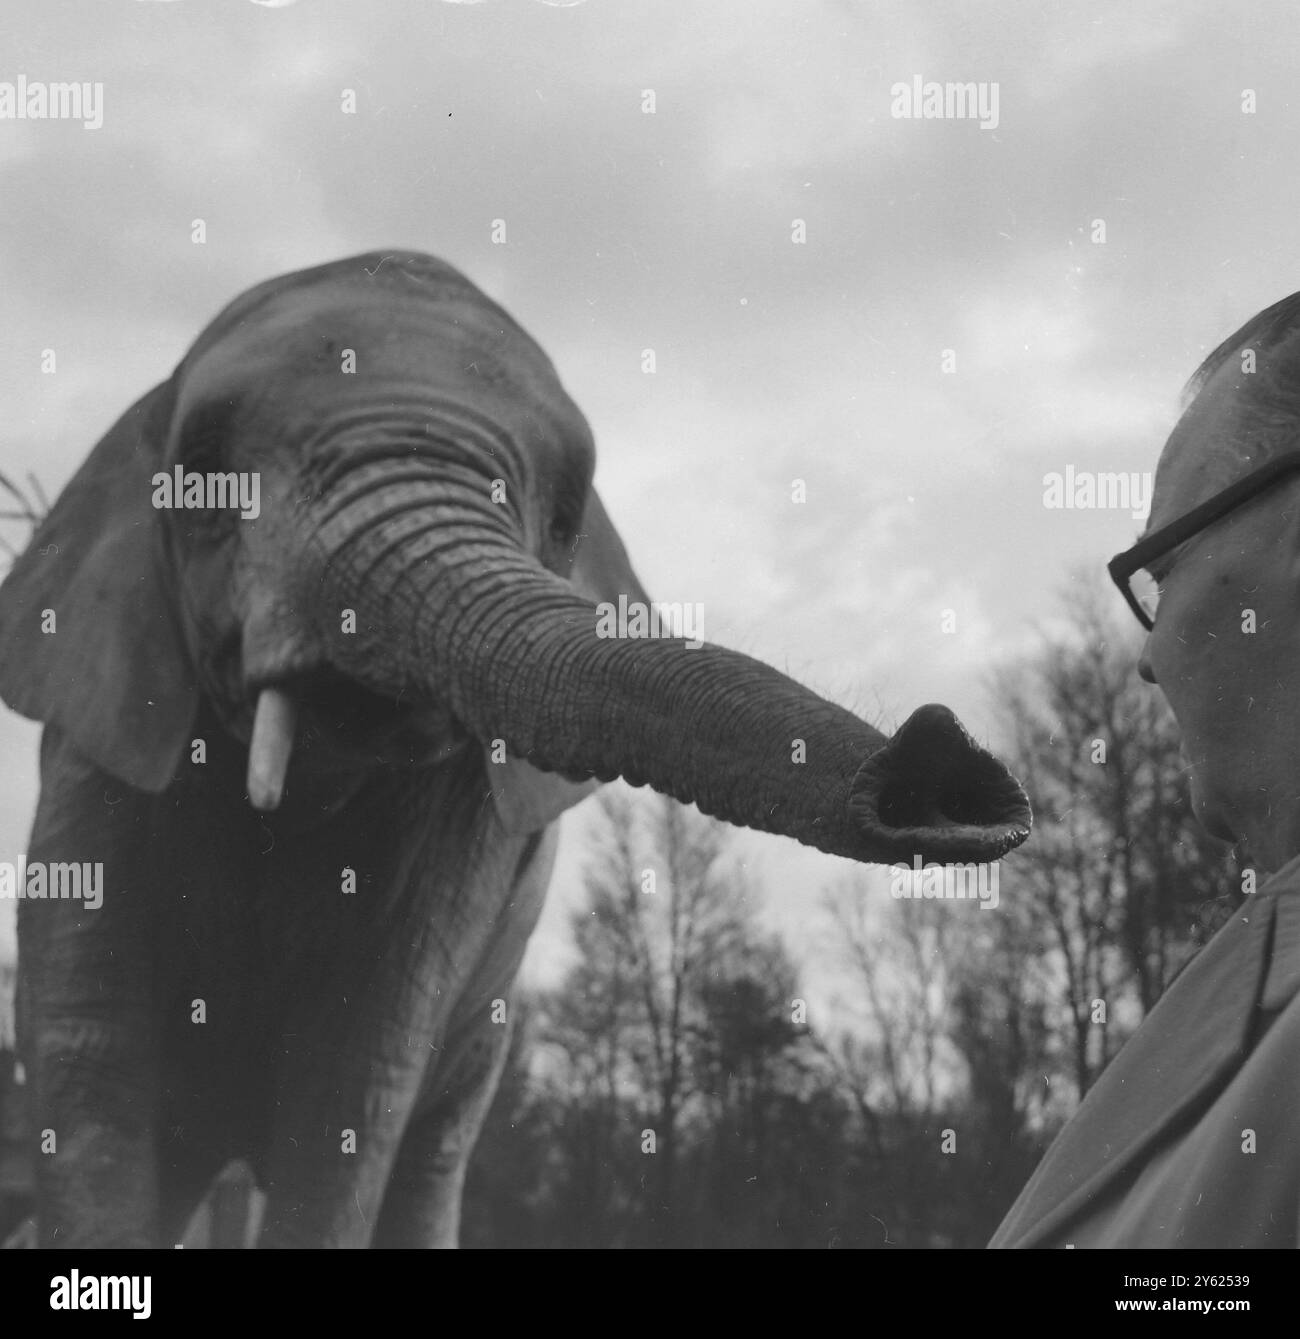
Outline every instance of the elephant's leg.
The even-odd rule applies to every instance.
[[[471,1019],[509,989],[540,906],[554,841],[502,832],[485,800],[481,761],[469,753],[455,766],[442,766],[414,780],[397,775],[351,807],[348,822],[298,838],[281,831],[274,850],[285,872],[284,891],[267,902],[286,913],[275,939],[280,977],[294,983],[275,1041],[275,1084],[269,1145],[261,1162],[267,1194],[260,1245],[366,1247],[373,1240],[406,1130],[433,1093],[445,1091],[440,1070],[444,1052]],[[358,870],[356,892],[339,894],[339,869]],[[304,934],[302,907],[311,909],[310,934]]]
[[[25,1049],[35,1057],[32,1070],[33,1137],[38,1141],[35,1180],[40,1246],[155,1246],[157,1231],[157,1175],[155,1155],[156,1062],[146,1042],[150,1016],[119,1007],[112,1019],[92,1018],[74,1006],[31,1009],[33,1037]],[[34,937],[23,935],[29,951]]]
[[[156,1139],[159,1080],[148,900],[140,891],[134,853],[148,820],[147,800],[103,775],[64,745],[51,727],[42,742],[42,791],[28,856],[28,863],[102,863],[101,905],[93,908],[87,898],[26,899],[19,903],[19,1034],[31,1089],[39,1241],[42,1246],[155,1246],[158,1226]]]
[[[263,1198],[251,1169],[244,1160],[236,1160],[226,1165],[219,1175],[205,1184],[202,1198],[197,1201],[188,1198],[183,1205],[177,1200],[169,1203],[164,1175],[164,1239],[188,1247],[214,1249],[245,1249],[256,1235],[261,1216]]]
[[[413,1099],[395,1088],[365,1093],[363,1077],[368,1067],[358,1048],[349,1045],[343,1049],[336,1085],[291,1085],[285,1085],[268,1156],[267,1196],[258,1245],[263,1248],[367,1248],[381,1211],[383,1191],[401,1140],[398,1115]]]
[[[277,831],[265,905],[281,913],[271,933],[271,949],[283,987],[273,1017],[272,1092],[268,1106],[269,1130],[257,1164],[267,1195],[258,1246],[360,1248],[370,1244],[401,1135],[422,1090],[448,998],[446,976],[428,969],[430,950],[446,936],[425,906],[426,857],[412,853],[409,831],[438,809],[426,786],[412,785],[406,798],[387,788],[348,811],[348,821],[300,837]],[[340,892],[340,869],[356,870],[356,892]]]
[[[212,1188],[210,1246],[219,1249],[243,1249],[255,1238],[262,1210],[262,1196],[252,1172],[246,1163],[236,1162],[228,1167]]]
[[[443,1088],[444,1064],[448,1078],[447,1086],[433,1101],[416,1112],[404,1135],[385,1198],[374,1245],[378,1247],[455,1248],[458,1244],[462,1192],[466,1168],[497,1087],[508,1049],[510,1023],[492,1024],[489,1019],[481,1026],[463,1031],[461,1037],[438,1058],[438,1087]]]
[[[182,1242],[195,1213],[213,1188],[225,1162],[219,1153],[205,1150],[201,1153],[188,1153],[184,1160],[169,1162],[164,1158],[160,1174],[160,1219],[163,1244],[175,1246]]]
[[[559,824],[553,824],[527,841],[514,873],[512,894],[482,959],[471,977],[471,993],[458,1006],[425,1094],[404,1136],[385,1199],[375,1245],[387,1247],[455,1247],[458,1243],[462,1191],[467,1166],[498,1085],[513,1025],[513,1006],[507,1003],[522,957],[545,898],[558,845]]]

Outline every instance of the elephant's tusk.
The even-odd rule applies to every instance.
[[[271,687],[262,690],[258,698],[249,752],[247,788],[250,801],[254,808],[265,812],[277,809],[282,796],[285,777],[293,746],[297,708],[292,698],[283,690]]]

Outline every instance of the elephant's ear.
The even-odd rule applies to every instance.
[[[622,541],[612,524],[596,491],[593,487],[589,492],[582,523],[576,540],[569,577],[579,592],[594,603],[609,602],[617,604],[620,594],[626,594],[628,602],[637,601],[648,604],[649,598],[635,574]]]
[[[170,381],[154,389],[128,410],[100,441],[61,495],[0,587],[0,697],[22,715],[60,727],[79,750],[106,771],[139,788],[157,792],[169,784],[185,746],[198,703],[196,684],[161,564],[159,513],[152,507],[152,475],[163,468],[162,456],[174,396]]]
[[[571,782],[554,774],[541,772],[519,758],[493,764],[491,748],[485,750],[487,772],[498,814],[506,830],[517,833],[538,831],[598,788],[599,781]],[[617,604],[620,593],[626,595],[629,601],[650,601],[634,572],[621,539],[612,524],[594,487],[590,491],[572,557],[569,578],[581,594],[595,604],[607,601]]]

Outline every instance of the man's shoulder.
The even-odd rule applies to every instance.
[[[1274,894],[1286,891],[1300,891],[1300,855],[1297,855],[1273,873],[1265,877],[1258,887],[1258,892]]]

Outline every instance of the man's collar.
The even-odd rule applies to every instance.
[[[1042,1245],[1075,1217],[1098,1204],[1125,1174],[1135,1174],[1158,1146],[1180,1126],[1195,1120],[1209,1098],[1231,1078],[1246,1057],[1256,1007],[1277,1008],[1300,989],[1300,858],[1284,867],[1236,910],[1231,919],[1170,986],[1146,1020],[1101,1075],[1074,1116],[1055,1141],[990,1243],[994,1247]],[[1275,936],[1277,951],[1268,952]]]

